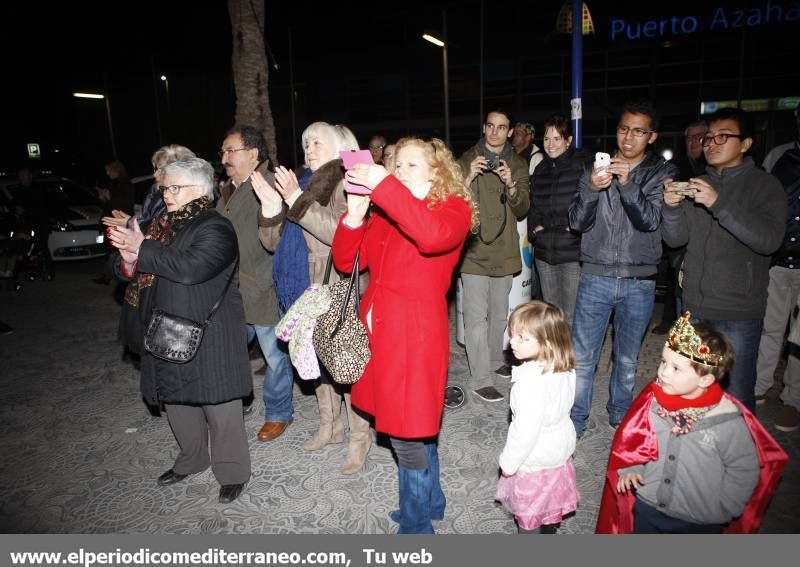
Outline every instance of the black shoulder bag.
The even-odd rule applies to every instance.
[[[168,362],[180,364],[188,362],[194,358],[200,346],[206,327],[222,302],[238,269],[239,259],[238,254],[235,265],[220,297],[214,305],[206,319],[201,322],[168,313],[154,306],[149,323],[144,335],[144,349],[157,358]],[[154,298],[158,282],[158,277],[153,290]]]

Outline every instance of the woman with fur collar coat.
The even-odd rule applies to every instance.
[[[253,187],[261,202],[259,218],[259,236],[264,247],[274,253],[273,272],[281,312],[285,312],[310,284],[322,284],[334,234],[340,219],[347,207],[343,184],[343,172],[339,150],[358,150],[358,144],[352,132],[344,126],[316,122],[308,126],[301,136],[305,155],[306,170],[299,180],[293,172],[281,166],[276,169],[274,189],[259,173],[253,176]],[[315,389],[320,415],[320,428],[304,445],[304,449],[310,451],[319,450],[331,443],[342,443],[344,439],[344,426],[339,416],[343,396],[347,410],[350,434],[348,453],[341,469],[342,474],[354,474],[362,468],[371,444],[369,422],[351,407],[349,388],[333,383],[327,371],[320,365],[322,373]],[[339,279],[338,273],[332,271],[329,284]]]

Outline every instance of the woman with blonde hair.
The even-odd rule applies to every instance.
[[[358,149],[357,139],[346,126],[315,122],[308,126],[301,136],[307,169],[298,181],[295,173],[279,165],[275,173],[275,187],[271,186],[261,174],[256,172],[252,176],[252,184],[262,206],[259,218],[259,236],[266,250],[274,251],[273,271],[280,312],[285,312],[310,284],[322,283],[335,230],[346,209],[342,163],[338,151]],[[355,474],[362,468],[371,444],[369,421],[353,410],[350,401],[349,388],[334,384],[325,368],[320,364],[321,375],[315,388],[320,418],[319,430],[304,443],[304,449],[310,451],[320,450],[327,444],[344,442],[344,427],[340,417],[342,396],[347,408],[350,438],[347,456],[341,468],[342,474]],[[339,279],[339,275],[332,271],[329,284]]]
[[[161,147],[153,153],[151,160],[154,181],[152,186],[146,195],[143,202],[141,212],[138,218],[141,230],[145,233],[150,221],[164,212],[165,207],[161,192],[159,188],[163,181],[163,175],[162,168],[168,164],[187,157],[195,157],[195,154],[188,148],[184,146],[176,144],[170,144]]]
[[[440,428],[449,356],[449,333],[446,295],[468,233],[477,223],[476,210],[466,190],[462,173],[449,150],[442,141],[405,138],[397,143],[396,164],[392,175],[382,165],[358,165],[346,173],[347,180],[372,190],[370,195],[348,195],[347,213],[339,223],[333,242],[333,256],[337,270],[350,271],[358,251],[360,267],[369,270],[370,282],[360,306],[360,316],[370,337],[371,359],[361,378],[352,388],[354,405],[375,417],[375,430],[388,434],[399,463],[399,509],[390,516],[400,524],[399,533],[434,533],[431,520],[444,518],[445,496],[440,483],[437,438]],[[364,220],[371,201],[377,205],[369,220]]]

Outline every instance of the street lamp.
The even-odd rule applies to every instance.
[[[170,102],[169,89],[169,82],[167,76],[162,74],[160,77],[161,81],[165,83],[166,96],[168,109],[169,109]]]
[[[443,29],[442,30],[443,40],[428,32],[422,34],[422,38],[437,46],[442,48],[443,60],[444,103],[445,137],[446,144],[450,147],[450,122],[449,99],[448,64],[448,54],[446,38],[447,38],[446,21],[446,15],[443,9],[442,14]]]
[[[73,96],[77,98],[94,99],[103,99],[105,102],[110,139],[113,159],[117,160],[117,155],[111,114],[110,107],[109,97],[103,94],[95,93],[74,92]]]

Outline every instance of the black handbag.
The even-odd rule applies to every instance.
[[[360,298],[359,273],[359,253],[357,251],[349,281],[344,279],[328,286],[332,264],[332,256],[329,256],[323,282],[330,292],[331,302],[328,311],[317,318],[312,339],[317,356],[329,372],[335,382],[342,384],[352,384],[359,380],[371,356],[367,333],[358,316],[358,309]]]
[[[164,361],[181,364],[191,361],[197,353],[203,337],[204,331],[223,300],[238,269],[239,260],[238,255],[236,262],[224,289],[220,297],[212,308],[207,318],[202,322],[168,313],[154,306],[152,310],[150,321],[144,335],[144,349],[153,356]],[[156,291],[154,286],[153,295]]]

